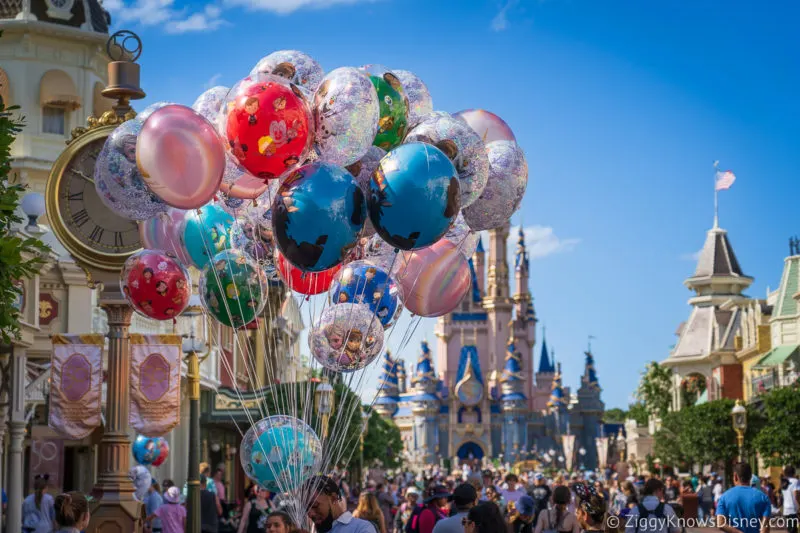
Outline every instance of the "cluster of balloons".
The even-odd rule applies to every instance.
[[[146,249],[128,259],[121,280],[123,292],[137,311],[160,321],[176,317],[188,303],[190,281],[184,264],[202,270],[198,289],[204,309],[221,324],[239,328],[251,323],[265,308],[269,283],[279,280],[303,296],[328,292],[330,304],[310,331],[309,342],[313,356],[327,369],[351,373],[371,364],[384,347],[384,331],[395,324],[404,307],[417,316],[436,317],[453,311],[471,288],[471,259],[479,239],[478,232],[504,225],[519,207],[527,185],[528,171],[525,156],[506,122],[485,110],[468,110],[453,114],[435,110],[427,86],[413,73],[377,65],[337,68],[326,73],[314,59],[298,51],[279,51],[266,56],[233,88],[215,87],[201,94],[191,107],[169,103],[155,104],[113,131],[97,161],[94,179],[100,198],[121,215],[140,221],[140,234]],[[260,483],[265,471],[251,464],[248,475]]]
[[[132,452],[135,460],[141,465],[158,467],[165,462],[169,455],[169,446],[167,440],[161,437],[147,437],[139,434],[134,441],[132,447]]]

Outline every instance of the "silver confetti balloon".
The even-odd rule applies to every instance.
[[[295,50],[284,50],[274,52],[261,59],[251,71],[250,76],[254,78],[263,74],[280,76],[310,93],[316,91],[324,76],[324,72],[318,62],[306,54]]]
[[[321,160],[341,166],[349,165],[359,160],[367,151],[372,144],[378,130],[379,108],[378,96],[369,78],[357,69],[349,67],[341,67],[327,74],[314,95],[313,111],[315,123],[317,148]]]
[[[116,128],[107,139],[97,159],[93,176],[96,190],[102,202],[119,215],[132,220],[145,220],[166,211],[167,205],[147,188],[136,163],[136,150],[137,138],[142,128],[143,120],[140,116],[125,122]]]
[[[410,131],[404,142],[408,143],[417,142],[424,142],[435,146],[444,152],[453,162],[458,172],[461,195],[461,205],[462,209],[474,203],[478,198],[486,185],[489,174],[489,165],[485,147],[479,136],[464,122],[442,112],[434,112],[427,115],[424,120]]]
[[[360,160],[348,166],[347,168],[355,178],[365,195],[370,195],[370,183],[372,175],[378,167],[381,159],[386,155],[386,151],[376,146],[371,146]]]
[[[195,101],[192,106],[193,109],[213,124],[217,124],[219,113],[223,106],[227,95],[231,88],[220,86],[216,86],[201,94]]]
[[[323,312],[317,325],[313,327],[309,335],[309,346],[313,355],[321,365],[333,371],[345,373],[352,372],[363,368],[372,362],[381,352],[384,342],[384,330],[380,320],[367,305],[361,304],[342,303],[329,307]]]
[[[428,89],[424,82],[413,73],[405,70],[394,70],[393,72],[399,79],[404,89],[409,101],[409,127],[413,127],[421,122],[425,116],[433,111],[432,98]]]
[[[527,186],[528,176],[528,167],[524,153],[516,142],[502,140],[492,142],[486,145],[486,149],[490,165],[490,173],[488,182],[479,199],[471,206],[463,210],[464,220],[474,232],[496,228],[506,223],[514,212],[519,208]]]
[[[453,243],[465,257],[467,260],[471,259],[477,247],[480,237],[478,233],[471,231],[470,227],[465,221],[463,213],[459,213],[453,224],[443,238]]]

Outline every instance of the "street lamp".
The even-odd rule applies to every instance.
[[[743,461],[743,447],[744,437],[747,427],[747,412],[745,407],[741,404],[740,400],[737,400],[734,407],[731,412],[733,429],[735,430],[737,437],[737,442],[739,458],[739,461]]]
[[[321,382],[317,386],[315,390],[315,403],[317,411],[321,416],[322,436],[323,441],[328,437],[328,425],[330,416],[334,406],[334,390],[328,380],[327,376],[323,375]]]
[[[200,440],[200,363],[208,354],[208,346],[202,336],[198,336],[195,329],[195,321],[203,312],[198,294],[193,294],[190,298],[189,305],[181,316],[191,321],[188,335],[183,339],[183,353],[186,354],[188,395],[190,408],[189,447],[187,482],[187,533],[200,533],[201,523],[201,511],[199,477]]]

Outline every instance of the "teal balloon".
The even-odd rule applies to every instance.
[[[253,425],[244,436],[241,447],[240,460],[245,474],[258,485],[274,493],[291,491],[301,486],[308,478],[317,473],[321,465],[322,446],[315,432],[303,421],[290,416],[274,415],[263,419]]]
[[[219,206],[215,204],[208,204],[197,210],[187,211],[185,216],[184,227],[182,234],[182,242],[192,263],[196,268],[201,269],[211,263],[211,259],[220,252],[232,248],[233,235],[232,231],[234,218]]]
[[[161,450],[158,442],[159,438],[146,437],[142,435],[138,435],[135,440],[132,446],[132,451],[134,458],[139,464],[147,466],[151,464],[159,457]]]
[[[457,171],[446,154],[434,146],[422,143],[410,143],[399,146],[390,152],[381,160],[370,181],[370,193],[367,203],[370,220],[382,239],[397,249],[414,250],[429,246],[437,241],[447,232],[460,210],[460,188]]]

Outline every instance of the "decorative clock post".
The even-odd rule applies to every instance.
[[[100,446],[97,483],[92,492],[96,502],[91,509],[91,520],[86,533],[141,532],[143,527],[143,505],[134,498],[134,488],[129,476],[131,445],[128,433],[130,370],[129,330],[133,311],[119,290],[119,273],[126,259],[141,247],[136,223],[122,218],[105,206],[98,197],[93,180],[95,161],[107,138],[118,125],[136,116],[129,104],[129,100],[143,98],[145,94],[139,87],[139,66],[134,62],[141,54],[141,40],[132,32],[120,31],[109,38],[106,49],[112,61],[108,64],[109,83],[102,95],[118,100],[113,110],[100,117],[87,118],[87,126],[74,129],[67,148],[55,162],[48,180],[46,198],[48,217],[55,235],[86,273],[88,283],[100,292],[100,306],[107,312],[109,331],[105,426]]]

